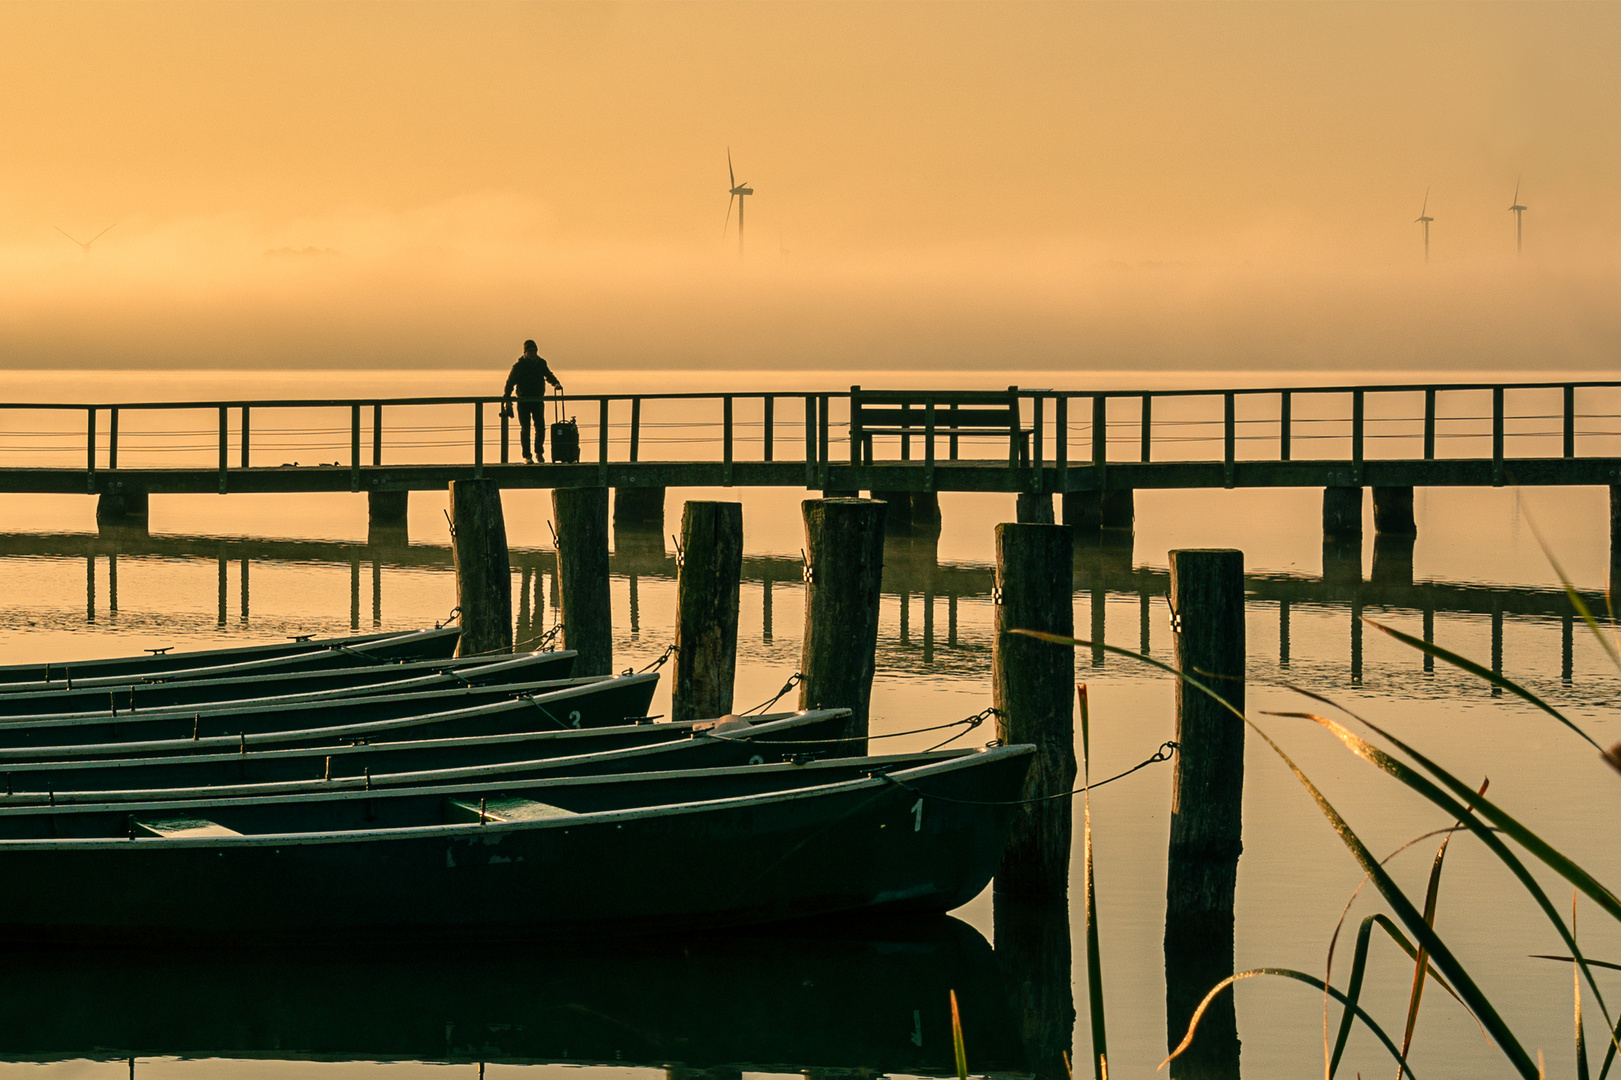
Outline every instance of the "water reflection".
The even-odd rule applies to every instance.
[[[1003,979],[987,941],[968,925],[945,916],[896,922],[864,922],[701,937],[524,946],[332,951],[65,952],[12,954],[0,993],[0,1058],[42,1060],[159,1056],[400,1061],[610,1064],[670,1068],[676,1076],[819,1070],[954,1076],[948,994],[957,991],[972,1069],[1005,1075],[1025,1072],[1024,1053]]]

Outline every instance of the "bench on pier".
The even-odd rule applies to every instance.
[[[959,437],[1000,437],[1008,439],[1008,462],[1010,466],[1029,464],[1032,429],[1021,428],[1018,387],[1010,387],[1005,391],[907,391],[869,390],[852,385],[850,395],[852,464],[873,464],[873,436],[899,436],[902,460],[910,460],[910,440],[915,436],[924,439],[927,459],[933,461],[933,438],[942,434],[949,438],[949,460],[959,460]]]

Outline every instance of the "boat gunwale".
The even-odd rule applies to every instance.
[[[1031,743],[926,753],[955,756],[907,769],[808,786],[714,799],[595,811],[524,821],[487,821],[377,829],[196,837],[58,838],[0,839],[0,858],[8,851],[44,852],[148,849],[300,847],[382,841],[407,841],[468,835],[481,836],[557,828],[567,829],[724,810],[741,806],[798,801],[890,786],[892,779],[920,780],[1012,756],[1031,757],[1038,749]],[[623,775],[606,778],[614,782],[634,782],[683,774],[723,775],[737,769],[810,769],[818,762],[803,765],[783,764]],[[442,788],[335,793],[342,797],[371,798],[453,794]],[[821,764],[848,767],[852,761],[882,761],[892,758],[917,758],[919,753],[836,759]],[[128,806],[77,806],[59,808],[57,812],[139,812]],[[528,783],[602,782],[603,777],[540,779]],[[174,809],[206,809],[206,799],[178,803]],[[488,785],[463,785],[475,791],[489,789]],[[301,801],[308,796],[289,796],[280,801]],[[36,812],[52,812],[47,808],[28,808]]]

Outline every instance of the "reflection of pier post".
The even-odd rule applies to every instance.
[[[1290,665],[1291,614],[1291,602],[1287,599],[1281,599],[1279,603],[1279,667],[1286,670]]]
[[[1168,859],[1165,938],[1167,1046],[1173,1048],[1182,1041],[1194,1010],[1216,984],[1233,973],[1236,870],[1241,850],[1244,728],[1241,720],[1204,693],[1179,681],[1176,689],[1177,741]],[[1238,710],[1243,711],[1245,650],[1243,555],[1233,549],[1171,552],[1171,598],[1178,625],[1174,636],[1177,668],[1199,679]],[[1238,1078],[1239,1047],[1232,993],[1219,996],[1203,1016],[1194,1044],[1170,1066],[1172,1077]]]
[[[631,573],[627,575],[629,615],[629,633],[632,640],[639,638],[640,627],[639,608],[639,575]]]
[[[1363,605],[1360,588],[1353,592],[1350,605],[1350,677],[1353,685],[1361,682],[1363,661]]]
[[[766,643],[771,643],[773,639],[773,578],[768,574],[763,577],[762,584],[762,640]]]
[[[358,631],[360,626],[360,558],[358,550],[350,552],[350,631]]]
[[[948,647],[955,649],[958,645],[958,597],[956,592],[948,593]]]
[[[1563,685],[1570,686],[1573,680],[1573,661],[1574,617],[1573,613],[1567,612],[1561,616],[1561,679]]]
[[[1426,592],[1422,617],[1422,636],[1425,643],[1433,645],[1434,639],[1435,609],[1430,594]],[[1434,656],[1425,651],[1422,661],[1422,670],[1427,674],[1434,675]]]
[[[371,560],[372,600],[372,622],[373,628],[381,627],[382,613],[381,587],[382,581],[382,569],[380,559],[374,554]],[[243,601],[244,615],[246,619],[246,559],[244,559],[244,596]]]
[[[95,551],[92,547],[85,557],[86,567],[86,622],[93,624],[96,620]]]
[[[1503,637],[1504,607],[1502,595],[1494,593],[1492,598],[1491,619],[1491,660],[1493,673],[1501,676],[1503,667]],[[1491,697],[1501,697],[1503,693],[1501,686],[1493,685],[1491,689]]]
[[[1072,983],[1072,945],[1069,907],[1066,899],[1021,899],[999,893],[994,897],[993,918],[994,952],[1011,995],[1031,1072],[1040,1080],[1066,1080],[1069,1074],[1064,1059],[1071,1054],[1076,1015]],[[973,1047],[966,1047],[971,1067]]]
[[[217,550],[217,624],[219,628],[224,628],[227,620],[228,600],[228,555],[225,547],[222,543]]]
[[[118,569],[117,562],[118,556],[116,550],[109,550],[108,555],[108,571],[109,595],[108,610],[110,616],[115,616],[119,611],[118,590]]]
[[[240,577],[239,622],[243,625],[247,625],[250,617],[250,560],[245,549],[240,560]]]

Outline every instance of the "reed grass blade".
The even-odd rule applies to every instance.
[[[1574,1033],[1577,1080],[1590,1080],[1589,1065],[1587,1055],[1583,1021],[1580,972],[1574,963],[1572,967],[1573,985]],[[1579,893],[1573,889],[1571,926],[1573,937],[1576,933],[1578,910]]]
[[[949,990],[952,1027],[953,1048],[958,1080],[967,1080],[968,1075],[965,1050],[958,1001],[954,990]]]

